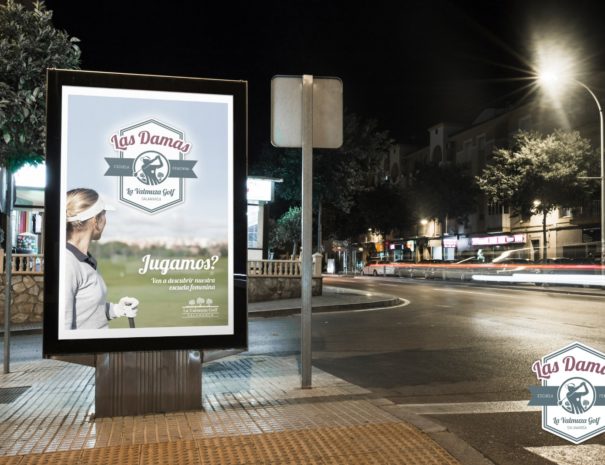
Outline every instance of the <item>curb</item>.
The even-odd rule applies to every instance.
[[[386,300],[367,302],[318,306],[312,307],[312,313],[321,313],[337,311],[343,311],[378,308],[385,308],[394,307],[403,303],[405,301],[400,298],[392,298]],[[300,315],[301,309],[297,307],[291,308],[264,310],[257,310],[249,312],[248,316],[252,318],[255,317],[265,318],[279,316]]]
[[[42,326],[33,328],[31,327],[23,328],[15,327],[11,325],[10,332],[11,335],[27,335],[42,334],[43,330]],[[4,336],[5,331],[3,326],[0,330],[0,336]]]

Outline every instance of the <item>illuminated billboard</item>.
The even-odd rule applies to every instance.
[[[48,70],[48,137],[47,156],[44,354],[144,350],[246,347],[247,341],[246,246],[246,82],[203,79]]]

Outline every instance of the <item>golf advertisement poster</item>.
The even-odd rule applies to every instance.
[[[235,297],[235,275],[246,272],[236,268],[236,255],[241,254],[241,248],[236,247],[236,212],[240,196],[246,192],[235,191],[236,173],[243,173],[236,140],[236,113],[242,114],[236,93],[227,91],[230,81],[218,92],[212,92],[212,81],[147,78],[122,76],[119,85],[107,86],[102,73],[93,73],[93,80],[83,72],[83,85],[78,85],[78,71],[75,78],[60,80],[61,84],[52,108],[58,120],[55,151],[58,163],[49,162],[49,171],[59,171],[59,181],[52,191],[58,193],[58,218],[55,222],[58,235],[58,287],[56,297],[56,342],[85,340],[94,347],[94,341],[144,340],[143,348],[153,348],[152,339],[162,339],[162,346],[179,347],[178,343],[166,343],[166,338],[199,338],[197,348],[204,346],[204,338],[214,337],[230,347],[229,337],[236,336],[236,307],[242,307]]]

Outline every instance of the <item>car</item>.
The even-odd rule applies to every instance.
[[[363,275],[381,276],[394,275],[396,266],[395,264],[386,260],[371,260],[362,268],[361,273]]]

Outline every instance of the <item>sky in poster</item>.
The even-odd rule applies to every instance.
[[[103,236],[104,241],[112,240],[153,242],[160,241],[169,243],[177,239],[184,242],[195,241],[203,244],[227,241],[228,203],[227,187],[228,173],[228,104],[219,102],[153,99],[140,98],[150,94],[131,94],[131,98],[125,97],[74,95],[69,96],[67,184],[65,188],[88,187],[96,190],[117,209],[109,213],[107,226]],[[103,176],[108,167],[105,157],[119,157],[109,138],[120,130],[151,118],[155,119],[183,132],[186,140],[192,147],[185,159],[198,161],[193,169],[198,179],[184,179],[185,202],[154,214],[146,213],[119,201],[119,177]]]

